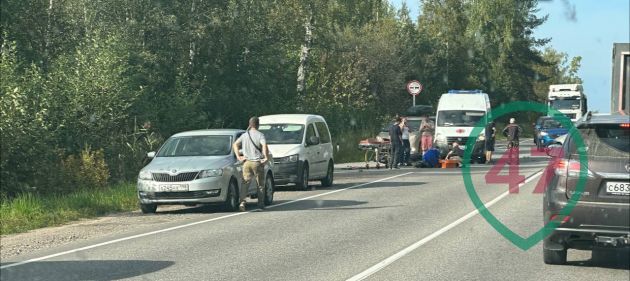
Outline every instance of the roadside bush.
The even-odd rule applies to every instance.
[[[109,170],[104,158],[103,150],[101,149],[94,151],[87,147],[81,151],[79,155],[71,155],[65,158],[62,162],[62,168],[65,180],[65,184],[66,188],[80,189],[103,188],[107,186],[107,182],[109,178]]]

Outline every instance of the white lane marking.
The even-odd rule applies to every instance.
[[[358,274],[346,280],[347,281],[356,281],[363,280],[368,277],[379,271],[423,245],[444,233],[478,214],[480,212],[476,209],[448,225],[440,229],[391,256]],[[485,204],[484,205],[486,209],[490,207],[508,195],[510,191],[506,191],[491,201]],[[537,172],[518,185],[521,187],[542,174],[542,170]]]
[[[249,211],[236,213],[210,219],[190,223],[140,234],[121,238],[83,247],[45,256],[27,260],[2,266],[0,266],[0,269],[4,269],[48,259],[60,256],[91,249],[116,243],[161,233],[205,223],[246,214],[253,212],[260,211],[260,209],[254,209]],[[324,193],[306,197],[267,207],[269,209],[302,201],[335,193],[363,186],[388,180],[411,174],[414,172],[409,172],[374,181]]]

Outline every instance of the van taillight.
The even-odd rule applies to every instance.
[[[626,129],[630,128],[630,123],[624,123],[620,124],[621,129],[622,128],[626,128]]]

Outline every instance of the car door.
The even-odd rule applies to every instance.
[[[306,146],[305,149],[305,158],[309,165],[309,178],[312,179],[321,176],[321,163],[319,163],[321,160],[320,155],[321,153],[319,144],[310,144],[310,140],[312,136],[317,136],[315,127],[313,123],[309,123],[306,128],[305,141]]]
[[[318,160],[318,165],[321,172],[321,177],[325,177],[327,172],[329,160],[333,158],[333,149],[330,135],[329,131],[325,122],[319,121],[315,123],[315,124],[320,141],[318,145],[319,149]]]

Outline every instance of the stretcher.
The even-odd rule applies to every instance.
[[[365,168],[368,169],[370,168],[369,162],[372,161],[376,162],[375,168],[380,169],[381,164],[384,164],[386,168],[391,159],[390,154],[391,144],[389,140],[381,140],[374,138],[369,138],[360,141],[358,147],[359,149],[365,152],[364,160],[365,158]]]

